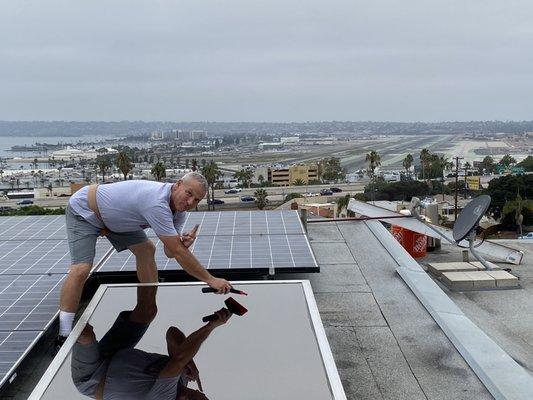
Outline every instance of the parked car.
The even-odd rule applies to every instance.
[[[241,198],[240,198],[242,202],[253,202],[255,201],[255,197],[251,196],[241,196]]]
[[[226,203],[223,200],[219,199],[215,199],[213,200],[209,200],[208,204],[211,205],[220,205]]]
[[[23,199],[19,201],[15,204],[20,205],[30,205],[34,204],[33,200],[29,199]]]
[[[243,190],[240,188],[234,188],[227,190],[223,193],[228,194],[235,194],[240,192]]]
[[[306,197],[314,197],[319,196],[319,193],[311,192],[307,192],[309,193],[304,193],[303,196]]]
[[[533,232],[530,232],[525,235],[521,236],[519,236],[519,239],[533,239]]]
[[[334,193],[338,193],[342,192],[342,189],[341,189],[337,187],[331,187],[329,190]]]
[[[329,189],[323,189],[320,191],[320,195],[324,195],[329,196],[327,195],[331,195],[334,193]]]
[[[8,206],[0,206],[0,212],[7,212],[13,210],[13,208]]]

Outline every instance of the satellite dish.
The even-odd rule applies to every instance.
[[[476,228],[479,222],[490,206],[491,201],[491,197],[487,195],[482,195],[477,197],[467,204],[458,216],[453,228],[453,239],[458,243],[460,242],[468,236],[472,230]]]

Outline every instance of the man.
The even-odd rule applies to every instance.
[[[217,317],[186,337],[182,331],[174,325],[168,328],[166,334],[166,344],[168,355],[144,351],[136,347],[157,314],[156,296],[157,286],[139,286],[137,290],[137,302],[133,310],[120,312],[110,329],[98,341],[91,325],[87,324],[78,338],[72,350],[71,365],[71,373],[74,385],[80,393],[93,399],[128,400],[144,399],[173,400],[206,400],[198,369],[193,359],[206,339],[216,328],[225,324],[232,315],[225,307],[215,313]],[[186,387],[191,380],[196,382],[200,391]]]
[[[205,178],[200,173],[190,172],[175,184],[147,181],[126,181],[104,185],[93,185],[82,188],[72,196],[66,210],[66,224],[71,260],[71,267],[62,288],[60,298],[60,329],[56,344],[57,348],[61,345],[72,329],[73,320],[79,303],[84,284],[93,266],[97,237],[104,234],[117,251],[130,250],[136,258],[137,277],[141,283],[157,282],[158,274],[155,259],[155,246],[145,233],[143,229],[151,227],[164,245],[164,251],[167,257],[175,258],[187,273],[211,286],[220,294],[225,294],[232,288],[228,281],[212,276],[198,261],[188,248],[196,239],[196,229],[186,234],[180,235],[185,219],[185,212],[194,208],[205,195],[208,188]]]

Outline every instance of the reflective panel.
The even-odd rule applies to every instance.
[[[155,286],[136,286],[114,285],[100,291],[103,295],[96,295],[73,332],[30,398],[63,399],[103,398],[108,399],[235,399],[260,400],[345,398],[341,388],[331,389],[339,382],[335,367],[322,361],[332,359],[321,325],[317,328],[316,315],[310,313],[309,303],[315,304],[310,290],[305,290],[304,282],[257,282],[234,286],[250,295],[230,294],[241,305],[228,311],[224,301],[231,297],[201,292],[202,285],[188,284],[170,284]],[[203,323],[202,318],[214,314],[211,321]],[[249,311],[239,316],[244,311],[243,306]]]

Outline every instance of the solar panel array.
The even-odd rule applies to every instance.
[[[12,376],[17,366],[54,320],[57,314],[61,287],[70,266],[70,259],[68,243],[66,239],[65,215],[51,216],[34,216],[0,217],[0,389]],[[101,260],[112,249],[107,240],[97,240],[95,261]]]
[[[273,269],[278,271],[293,270],[316,270],[317,266],[308,244],[307,239],[304,235],[253,235],[247,236],[241,235],[239,236],[199,236],[191,248],[192,252],[204,267],[211,270],[235,270],[235,272],[241,272]],[[135,271],[135,259],[130,252],[114,253],[98,268],[97,272]],[[156,263],[160,271],[181,270],[181,266],[173,259],[168,259],[164,253],[162,242],[156,241]]]
[[[282,210],[284,211],[260,211],[202,212],[188,213],[182,233],[191,231],[195,225],[199,224],[198,237],[190,249],[199,261],[205,268],[216,271],[220,270],[237,272],[290,271],[319,271],[296,211]],[[97,269],[97,273],[106,273],[128,271],[135,271],[135,260],[129,252],[115,252]],[[165,256],[162,243],[156,239],[156,263],[160,271],[182,271],[181,266],[174,260]],[[154,237],[154,233],[150,230],[148,235]]]
[[[60,289],[70,266],[70,260],[64,216],[49,216],[0,217],[0,388],[9,380],[24,355],[29,351],[57,315]],[[317,266],[296,211],[236,211],[230,212],[205,212],[187,213],[183,232],[189,232],[196,224],[200,225],[197,239],[190,249],[205,267],[212,270],[253,271],[318,271]],[[97,241],[95,263],[98,272],[135,271],[135,258],[130,251],[115,253],[107,240],[102,238]],[[150,229],[148,233],[157,243],[156,261],[159,269],[180,271],[182,267],[173,259],[169,259],[164,255],[163,246]]]

